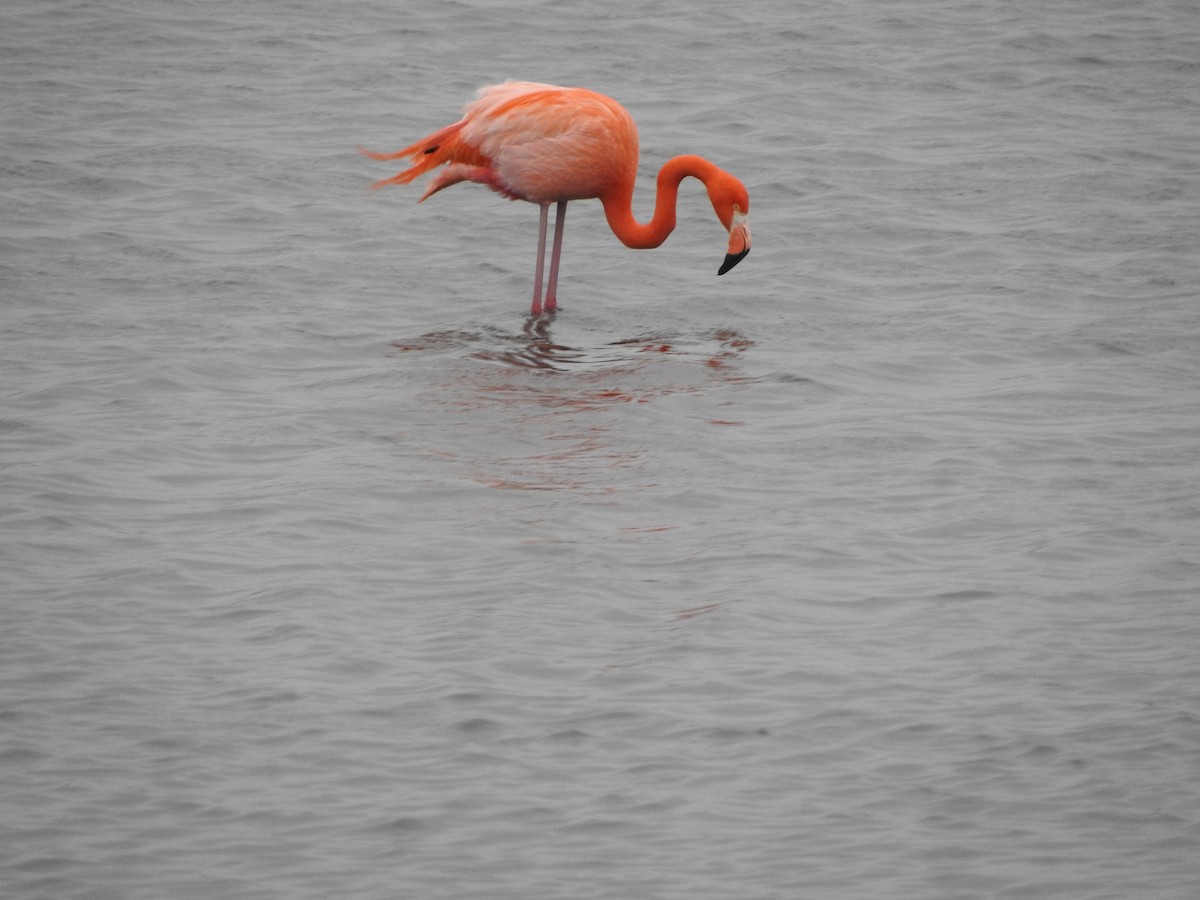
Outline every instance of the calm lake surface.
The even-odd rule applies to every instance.
[[[11,0],[0,14],[0,614],[0,896],[65,900],[321,898],[712,898],[1191,898],[1200,879],[1200,14],[1195,2],[648,2],[174,3]],[[398,168],[365,160],[354,148],[396,149],[455,119],[477,86],[509,78],[587,85],[621,99],[640,125],[643,160],[634,212],[648,219],[657,167],[675,153],[698,152],[741,177],[752,194],[753,253],[718,280],[726,239],[697,183],[684,183],[675,235],[658,251],[630,252],[611,236],[597,202],[571,206],[557,317],[527,322],[538,211],[465,184],[416,205],[421,188],[366,189]]]

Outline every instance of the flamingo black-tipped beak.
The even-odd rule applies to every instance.
[[[749,252],[748,248],[736,254],[732,253],[728,253],[718,271],[717,275],[723,275],[740,262]]]
[[[717,274],[723,275],[735,266],[749,253],[751,244],[750,231],[746,215],[736,211],[733,215],[729,231],[730,237],[727,254]]]

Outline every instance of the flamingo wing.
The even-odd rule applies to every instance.
[[[597,198],[615,182],[636,177],[637,157],[637,131],[631,117],[615,100],[585,89],[557,87],[528,82],[510,82],[481,89],[478,99],[467,106],[463,137],[490,158],[498,179],[514,194],[536,203]]]
[[[451,184],[466,180],[484,184],[506,197],[538,203],[598,197],[615,182],[636,178],[637,138],[635,125],[625,109],[609,98],[586,89],[558,87],[530,82],[508,82],[479,89],[477,98],[466,105],[462,119],[392,154],[364,153],[375,160],[409,159],[410,167],[392,177],[375,183],[374,187],[407,183],[441,166],[446,166],[421,199]]]

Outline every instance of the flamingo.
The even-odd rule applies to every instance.
[[[616,101],[595,91],[528,82],[512,81],[479,88],[476,99],[465,105],[463,118],[394,153],[360,152],[378,161],[409,159],[410,167],[392,177],[375,182],[373,188],[407,183],[441,166],[418,203],[448,186],[465,181],[485,185],[504,197],[540,205],[537,260],[531,317],[557,308],[557,284],[567,202],[599,198],[612,231],[628,248],[643,249],[660,246],[676,226],[675,206],[680,182],[690,175],[704,184],[717,216],[729,234],[727,253],[717,275],[723,275],[748,254],[751,242],[748,220],[749,196],[741,181],[698,155],[672,157],[658,172],[654,215],[647,225],[636,222],[631,207],[638,164],[637,130],[631,115]],[[557,203],[552,251],[544,301],[542,291],[549,207]]]

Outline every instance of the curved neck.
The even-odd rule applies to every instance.
[[[665,241],[676,225],[676,202],[680,182],[686,177],[694,177],[707,184],[712,175],[720,170],[711,162],[695,155],[685,155],[672,158],[660,170],[657,177],[657,189],[654,213],[650,222],[644,225],[635,220],[632,212],[633,178],[600,198],[609,224],[614,233],[626,246],[636,249],[647,249],[657,247]]]

